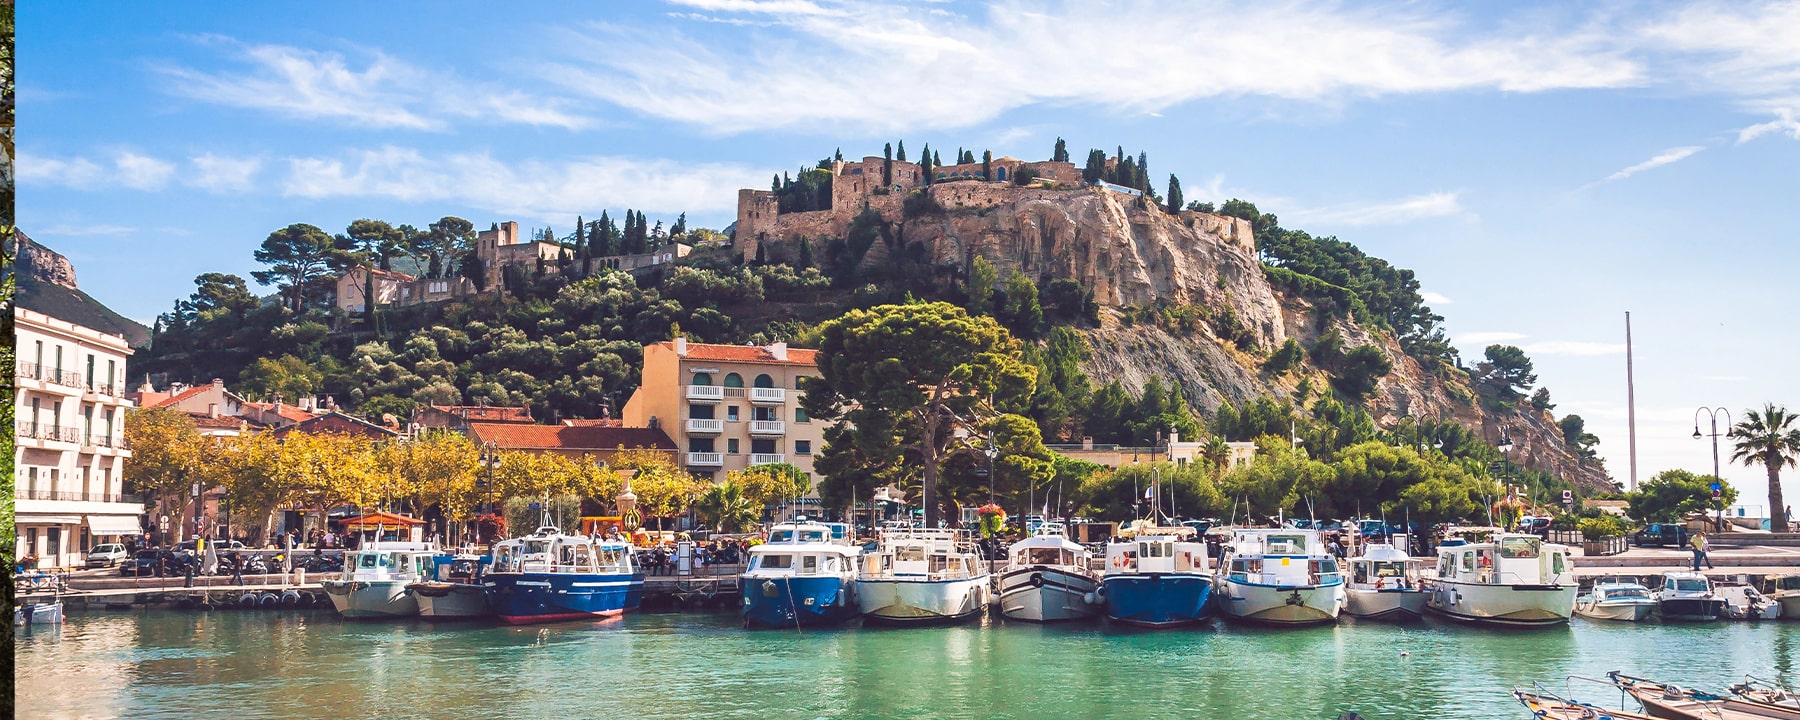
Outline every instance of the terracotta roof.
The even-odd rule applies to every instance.
[[[761,363],[812,366],[816,365],[817,350],[809,349],[791,348],[787,349],[787,360],[777,360],[769,351],[768,347],[694,343],[690,341],[687,345],[687,353],[684,357],[689,360]],[[659,344],[673,352],[675,346],[671,340]]]
[[[355,517],[346,518],[342,521],[346,524],[374,525],[378,524],[389,525],[425,525],[425,520],[384,512],[374,512]]]
[[[341,412],[333,411],[328,413],[319,415],[309,415],[298,423],[280,428],[275,431],[277,437],[283,437],[290,432],[298,432],[315,433],[320,431],[314,427],[334,419],[348,423],[352,426],[368,431],[373,431],[376,435],[385,436],[394,436],[399,434],[393,430]]]
[[[373,267],[372,272],[376,277],[391,277],[403,281],[412,281],[417,279],[416,277],[408,274],[395,271],[385,270]]]
[[[166,407],[180,402],[186,399],[197,396],[204,392],[213,388],[212,383],[198,385],[160,401],[150,407]]]
[[[499,422],[531,422],[532,418],[529,407],[446,405],[431,404],[428,408],[460,417],[472,421]]]
[[[619,419],[609,419],[605,418],[591,419],[573,418],[561,420],[561,425],[568,427],[623,427],[623,421]]]
[[[503,423],[470,423],[469,434],[479,442],[494,442],[501,448],[524,449],[611,450],[621,447],[676,450],[675,444],[662,430],[651,428],[601,427],[595,426],[530,425]]]
[[[283,403],[277,413],[280,417],[296,422],[303,422],[320,416],[293,405]],[[246,402],[242,405],[252,407],[265,412],[276,411],[276,403]]]
[[[214,418],[206,413],[189,412],[188,415],[193,418],[196,427],[204,429],[208,428],[217,429],[239,429],[246,422],[245,418],[223,415]]]

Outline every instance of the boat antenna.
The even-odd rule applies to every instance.
[[[1309,522],[1317,523],[1314,517],[1315,511],[1312,497],[1310,494],[1305,498],[1308,506],[1308,516]]]

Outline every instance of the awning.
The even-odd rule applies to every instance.
[[[76,525],[82,522],[81,516],[75,515],[47,515],[20,513],[15,516],[15,525],[33,524],[56,525]]]
[[[134,535],[142,532],[139,516],[109,515],[88,515],[87,524],[90,530],[90,534],[95,536]]]

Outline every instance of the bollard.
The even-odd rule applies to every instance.
[[[295,568],[292,572],[294,585],[304,586],[306,583],[306,572],[305,568]]]

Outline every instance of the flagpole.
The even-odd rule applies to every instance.
[[[1626,310],[1625,317],[1627,359],[1628,421],[1629,470],[1629,482],[1628,491],[1634,491],[1638,479],[1635,425],[1635,395],[1633,373],[1632,339],[1631,335],[1630,312]]]

